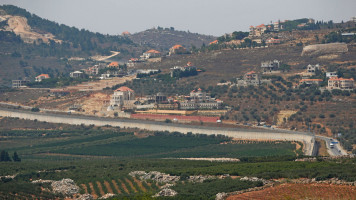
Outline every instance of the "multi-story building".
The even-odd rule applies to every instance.
[[[352,89],[354,88],[354,79],[352,78],[348,79],[335,77],[330,77],[328,81],[328,89],[339,89],[343,90]]]
[[[259,37],[267,30],[267,26],[266,26],[263,24],[257,26],[256,27],[252,26],[250,26],[250,28],[249,37],[253,38],[254,37]]]
[[[71,72],[70,75],[71,78],[83,78],[84,77],[84,73],[80,71],[73,71],[75,72]]]
[[[190,92],[190,94],[189,98],[183,101],[180,101],[180,109],[184,110],[188,110],[207,109],[220,109],[223,102],[220,100],[212,98],[209,96],[208,96],[206,92],[204,92],[199,88],[198,90],[194,90]]]
[[[128,102],[128,101],[135,100],[135,94],[133,90],[127,87],[123,86],[115,90],[113,95],[110,101],[110,106],[113,107],[117,107],[121,108],[125,105],[124,104]]]
[[[274,60],[273,61],[269,61],[261,62],[261,67],[263,70],[263,72],[270,72],[279,70],[279,69],[281,62],[282,61]]]
[[[25,80],[12,80],[12,88],[17,88],[26,87],[26,84],[30,82],[31,81]]]
[[[157,51],[158,50],[150,49],[152,50],[147,51],[140,56],[142,58],[140,59],[146,60],[150,58],[156,58],[161,56],[161,52]]]
[[[173,46],[171,49],[170,47],[169,55],[176,54],[186,54],[187,52],[186,48],[185,48],[181,45],[177,45]]]

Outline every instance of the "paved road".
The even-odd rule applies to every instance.
[[[324,140],[326,144],[328,153],[331,155],[329,156],[338,156],[347,155],[347,152],[342,148],[337,140],[329,137],[324,136],[320,136],[318,135],[314,137]],[[332,149],[331,144],[332,142],[336,143]]]

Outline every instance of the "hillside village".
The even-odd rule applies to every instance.
[[[126,81],[116,87],[114,83],[102,87],[106,97],[93,109],[83,109],[81,103],[66,104],[64,111],[78,112],[83,111],[88,114],[116,117],[134,117],[148,119],[164,120],[168,119],[178,122],[177,116],[197,116],[197,119],[185,120],[178,120],[185,123],[191,121],[204,122],[200,116],[204,116],[207,121],[212,122],[222,121],[224,123],[232,123],[231,118],[241,122],[249,118],[244,115],[244,120],[236,115],[236,109],[237,105],[229,100],[219,100],[224,97],[213,92],[213,97],[208,93],[212,90],[206,89],[205,83],[195,85],[190,92],[172,94],[159,91],[142,95],[142,92],[137,92],[132,88],[125,86]],[[183,58],[194,56],[196,49],[190,51],[186,48],[179,44],[174,44],[168,51],[164,52],[153,49],[145,51],[137,58],[130,58],[124,63],[115,61],[109,62],[100,62],[94,65],[71,72],[66,76],[70,78],[64,83],[72,85],[71,80],[75,84],[96,81],[100,82],[129,77],[135,77],[125,80],[138,82],[155,77],[169,77],[170,81],[179,82],[186,78],[200,77],[210,73],[208,67],[203,64],[198,66],[192,63],[194,59],[188,60],[187,65],[163,64]],[[215,87],[221,87],[231,91],[241,88],[262,87],[274,88],[275,78],[279,76],[283,78],[294,77],[292,82],[288,82],[287,87],[296,90],[307,90],[308,87],[317,88],[321,93],[337,91],[353,93],[355,84],[353,77],[343,77],[338,71],[328,71],[326,59],[320,60],[324,64],[318,64],[313,59],[301,66],[296,70],[293,62],[299,62],[295,60],[285,60],[282,55],[277,57],[269,57],[271,60],[263,60],[251,70],[244,73],[238,73],[240,77],[233,76],[225,77],[231,81],[222,81],[216,80]],[[217,54],[213,52],[223,48],[227,48],[231,45],[238,51],[250,51],[254,49],[269,49],[282,48],[286,45],[300,46],[296,36],[302,40],[300,34],[304,31],[313,30],[326,24],[311,19],[291,21],[280,21],[267,25],[251,26],[249,34],[241,34],[233,33],[214,40],[207,46],[201,47],[200,52]],[[327,47],[314,47],[322,50],[313,50],[313,43],[317,42],[314,37],[314,41],[309,40],[309,46],[302,43],[303,47],[301,55],[311,55],[316,51],[325,51],[315,53],[322,55],[326,54],[341,55],[349,52],[349,48],[354,48],[345,44],[331,44]],[[50,80],[59,81],[65,77],[52,77],[48,74],[38,74],[32,82],[25,77],[21,79],[12,81],[12,88],[41,87],[49,86]],[[74,90],[63,88],[50,89],[50,96],[64,99],[78,91],[99,91],[88,86],[87,90],[73,87]],[[268,117],[257,117],[256,125],[263,124],[276,125],[275,121]],[[296,31],[294,38],[284,37],[287,30]],[[115,90],[111,93],[107,89],[111,87]],[[211,81],[209,87],[214,86]],[[95,99],[95,94],[90,96]],[[122,35],[130,35],[128,32]],[[239,36],[239,40],[233,40]],[[52,87],[58,87],[55,83]]]
[[[251,110],[250,105],[244,99],[253,96],[261,103],[268,101],[273,105],[280,101],[304,101],[308,100],[300,93],[321,95],[318,100],[330,100],[331,95],[340,95],[352,98],[355,90],[354,55],[354,36],[352,32],[354,24],[353,18],[345,23],[322,22],[306,19],[277,21],[266,25],[251,26],[248,32],[235,32],[224,35],[199,48],[190,48],[181,44],[174,44],[170,48],[150,49],[144,51],[136,57],[118,61],[112,61],[114,57],[108,56],[109,60],[93,61],[71,57],[73,64],[82,63],[66,74],[42,73],[36,74],[33,80],[25,76],[11,81],[12,88],[23,90],[39,88],[48,88],[47,98],[42,97],[24,103],[28,105],[37,106],[41,105],[50,109],[66,112],[112,117],[136,118],[187,123],[192,122],[222,123],[228,125],[257,125],[277,126],[290,129],[301,130],[308,129],[310,117],[304,116],[302,120],[292,121],[298,113],[297,105],[282,104],[277,107],[269,106],[258,112],[256,108]],[[314,123],[314,131],[330,134],[338,130],[316,128]],[[254,92],[263,88],[268,92],[259,99]],[[156,32],[175,31],[173,28],[165,30],[158,26]],[[121,37],[129,38],[133,36],[128,32],[124,32]],[[332,63],[340,63],[339,66],[349,66],[346,71]],[[9,97],[4,96],[4,100],[11,101]],[[289,53],[283,52],[283,49],[288,49]],[[150,82],[152,88],[144,82]],[[175,85],[169,90],[169,85]],[[82,101],[86,94],[88,98]],[[248,91],[250,95],[243,95]],[[293,97],[294,93],[300,97]],[[268,100],[269,94],[272,99]],[[238,57],[233,56],[240,53]]]
[[[233,199],[351,199],[355,198],[356,174],[354,169],[356,150],[356,16],[342,22],[320,21],[310,18],[271,21],[265,24],[247,26],[244,30],[224,34],[218,37],[177,30],[173,27],[166,28],[158,26],[136,33],[125,31],[117,35],[102,34],[61,24],[44,19],[12,5],[0,5],[0,136],[0,199],[214,199],[218,200]]]

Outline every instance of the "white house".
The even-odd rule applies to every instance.
[[[133,90],[127,87],[123,86],[114,91],[114,93],[110,101],[110,106],[113,107],[118,107],[122,108],[124,105],[124,104],[128,102],[128,101],[135,100],[135,94]]]
[[[37,76],[36,75],[35,80],[36,82],[40,82],[44,79],[49,79],[50,78],[48,74],[41,74]]]
[[[326,77],[329,78],[334,77],[338,77],[337,72],[326,72]]]

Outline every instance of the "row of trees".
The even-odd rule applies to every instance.
[[[10,162],[12,161],[17,162],[21,162],[21,160],[16,151],[14,153],[12,157],[12,160],[10,157],[8,152],[3,150],[2,150],[0,154],[0,162]]]

